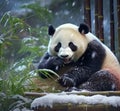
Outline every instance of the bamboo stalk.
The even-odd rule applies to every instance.
[[[113,4],[114,6],[113,0],[110,0],[110,34],[111,40],[110,38],[111,45],[111,49],[114,53],[115,51],[115,43],[114,30],[114,9]]]
[[[98,38],[99,38],[99,33],[98,20],[98,0],[95,0],[95,33]]]
[[[74,104],[68,103],[64,104],[66,103],[62,104],[57,104],[55,102],[52,108],[46,107],[47,108],[42,107],[38,107],[38,109],[34,109],[34,111],[116,111],[120,111],[119,108],[120,110],[120,107],[114,107],[109,105],[99,104],[92,105],[88,104]]]
[[[41,97],[47,95],[49,93],[44,93],[32,92],[25,92],[24,95],[26,96],[37,97]]]
[[[99,35],[99,39],[103,42],[104,42],[104,38],[103,29],[103,0],[98,0],[97,4],[98,2],[98,21]]]
[[[90,0],[84,0],[84,17],[85,15],[84,19],[85,23],[87,23],[90,27],[91,30],[91,15],[90,4]]]
[[[62,93],[65,94],[69,95],[72,94],[83,95],[88,96],[97,95],[97,94],[109,96],[120,96],[120,91],[97,91],[95,92],[68,92]],[[36,97],[40,97],[44,96],[48,94],[51,94],[49,93],[44,93],[30,92],[25,92],[24,95],[27,96]],[[52,93],[55,94],[61,95],[63,94],[61,93]]]
[[[117,11],[118,19],[118,35],[119,47],[118,45],[119,49],[120,52],[120,0],[117,0],[117,9],[118,13]]]

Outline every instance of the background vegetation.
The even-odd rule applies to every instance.
[[[32,27],[25,21],[26,17],[19,18],[12,15],[10,15],[12,14],[8,12],[4,14],[0,20],[0,70],[0,111],[12,111],[17,109],[18,111],[21,110],[27,110],[31,107],[29,106],[32,99],[24,97],[23,95],[25,91],[30,91],[35,89],[35,84],[30,80],[35,76],[36,68],[35,70],[36,65],[44,51],[46,51],[46,46],[48,42],[47,31],[47,26],[33,27]],[[22,7],[26,8],[31,9],[32,12],[35,12],[35,16],[36,18],[41,20],[40,22],[48,23],[51,19],[52,16],[48,9],[43,8],[36,4],[31,4],[29,5],[25,5]],[[31,16],[28,13],[27,17]],[[28,83],[32,85],[28,86]]]

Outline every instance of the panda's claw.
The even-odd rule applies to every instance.
[[[66,88],[65,92],[78,91],[79,91],[81,90],[76,87],[69,87],[67,88]]]
[[[62,86],[67,87],[74,87],[75,85],[74,80],[73,79],[68,77],[67,74],[65,74],[59,78],[58,81]]]

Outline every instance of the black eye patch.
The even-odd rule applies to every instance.
[[[55,47],[54,50],[57,52],[59,52],[60,46],[61,48],[61,43],[59,41],[58,43]]]
[[[69,47],[70,47],[72,51],[76,51],[77,50],[77,46],[75,45],[71,42],[69,43]]]

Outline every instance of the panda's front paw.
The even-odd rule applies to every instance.
[[[54,57],[50,57],[47,62],[48,66],[48,67],[53,66],[62,66],[63,64],[63,60],[61,58],[53,56]]]
[[[67,87],[74,87],[75,85],[74,79],[71,78],[67,75],[69,74],[65,74],[61,76],[58,80],[58,81],[62,86]]]

